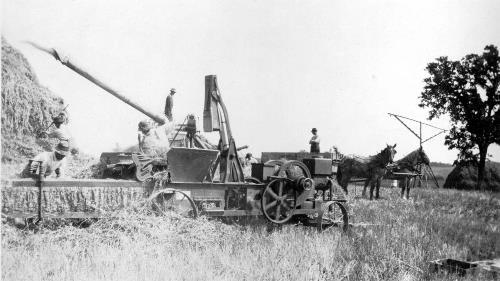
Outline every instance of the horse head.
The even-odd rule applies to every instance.
[[[384,156],[386,162],[389,163],[393,163],[395,154],[398,152],[395,150],[396,144],[392,145],[394,146],[390,145],[387,144],[386,148],[382,151],[382,153]]]

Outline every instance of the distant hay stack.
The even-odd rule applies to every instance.
[[[477,188],[476,184],[477,182],[477,167],[470,165],[456,165],[455,167],[448,176],[445,181],[444,188],[448,188],[469,190],[473,190]],[[482,190],[488,190],[498,192],[500,192],[500,163],[491,162],[487,162],[485,168],[484,182],[482,186]]]
[[[28,157],[32,157],[40,151],[52,149],[53,142],[45,140],[36,140],[37,133],[47,127],[52,121],[51,117],[63,109],[63,99],[52,94],[50,90],[40,85],[36,76],[27,60],[19,51],[15,49],[2,37],[2,84],[1,97],[2,107],[1,118],[2,162],[17,162]]]

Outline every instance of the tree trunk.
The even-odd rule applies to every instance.
[[[484,178],[485,164],[488,146],[487,144],[485,145],[479,145],[479,153],[480,157],[478,165],[478,178],[477,185],[476,189],[480,190],[485,185],[482,185]]]

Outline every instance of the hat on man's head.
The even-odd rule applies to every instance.
[[[68,141],[60,141],[56,147],[54,151],[62,155],[68,155],[70,149]]]
[[[311,132],[317,132],[317,129],[316,128],[312,128]]]
[[[176,93],[176,89],[175,88],[171,88],[170,91],[171,92],[172,92]]]
[[[140,130],[142,129],[147,130],[151,129],[151,125],[148,121],[144,120],[138,123],[138,129]]]
[[[59,116],[53,117],[53,122],[57,124],[60,123],[62,124],[63,123],[66,121],[66,114],[62,112],[58,115]]]

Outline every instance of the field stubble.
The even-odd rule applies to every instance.
[[[288,280],[455,280],[460,277],[438,273],[428,273],[427,261],[445,257],[467,260],[489,259],[500,256],[500,200],[496,194],[447,190],[416,189],[412,191],[414,197],[410,200],[399,199],[399,189],[382,189],[383,198],[377,201],[355,198],[351,200],[351,221],[368,225],[353,227],[346,234],[335,228],[320,233],[314,228],[291,225],[271,228],[265,223],[247,225],[225,224],[219,221],[202,218],[195,221],[171,216],[165,217],[147,216],[140,212],[125,210],[113,218],[103,219],[86,228],[69,226],[59,227],[47,227],[37,232],[19,230],[4,222],[2,229],[2,280]],[[494,279],[487,276],[466,276],[464,280],[475,280],[479,278]]]

